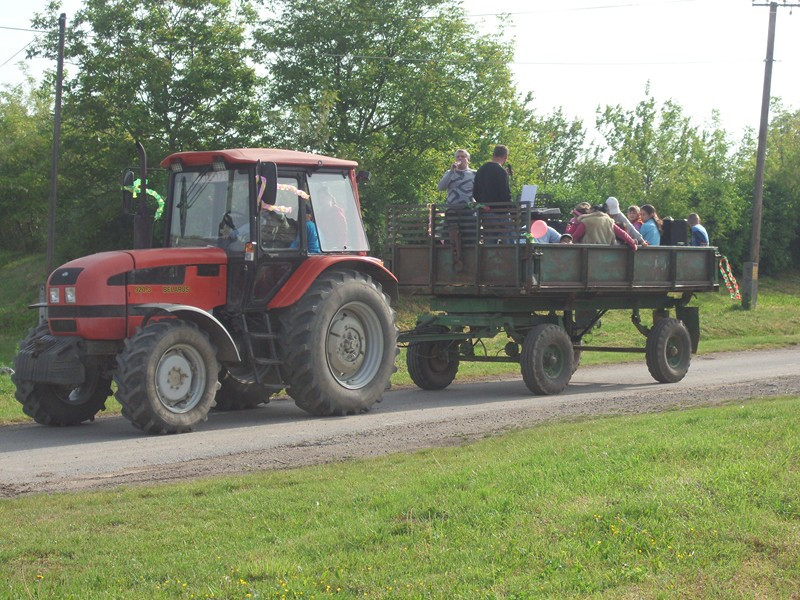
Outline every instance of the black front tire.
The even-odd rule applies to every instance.
[[[285,373],[284,380],[290,384],[287,391],[298,407],[316,416],[353,414],[367,410],[381,398],[395,369],[397,330],[395,324],[395,314],[386,295],[372,278],[362,272],[342,269],[325,272],[310,287],[304,296],[281,316],[281,351]]]
[[[566,388],[572,376],[574,355],[571,341],[568,335],[561,327],[551,324],[541,324],[530,330],[523,341],[522,350],[520,361],[523,379],[530,391],[536,394],[543,395],[559,394]]]
[[[646,344],[646,360],[649,372],[655,380],[664,383],[674,383],[682,380],[688,371],[691,359],[691,339],[688,331],[681,321],[673,318],[662,318],[655,323],[647,337]]]
[[[86,381],[78,387],[74,387],[43,383],[37,383],[22,379],[15,373],[11,378],[16,387],[15,396],[22,406],[23,412],[34,419],[37,423],[48,426],[72,426],[88,421],[93,421],[97,413],[105,409],[105,402],[111,394],[111,378],[103,375],[97,365],[85,365]],[[49,329],[46,323],[31,330],[26,338],[20,342],[20,348],[35,343],[37,339],[49,334]]]
[[[423,341],[410,343],[407,350],[406,361],[409,375],[414,383],[423,390],[441,390],[449,386],[455,378],[459,368],[459,362],[458,355],[451,346],[457,342],[447,341]]]
[[[148,433],[158,434],[187,432],[206,419],[209,411],[214,406],[219,369],[214,348],[207,335],[193,323],[175,319],[168,319],[150,323],[137,331],[131,338],[125,340],[125,347],[117,357],[118,368],[114,378],[117,385],[116,397],[122,406],[122,414],[137,428]]]

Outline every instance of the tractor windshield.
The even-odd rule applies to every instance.
[[[308,175],[308,183],[310,196],[322,251],[368,251],[369,247],[350,179],[347,172],[331,173],[316,172]]]
[[[250,195],[249,178],[247,169],[217,171],[208,169],[197,172],[182,172],[175,175],[171,197],[173,205],[170,227],[169,246],[176,247],[218,245],[232,251],[244,251],[244,245],[250,238],[249,231]]]

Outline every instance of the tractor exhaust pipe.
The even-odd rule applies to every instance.
[[[152,245],[153,214],[149,209],[146,202],[147,182],[147,159],[144,147],[139,141],[136,141],[137,152],[139,156],[140,170],[140,177],[141,184],[136,211],[134,218],[134,249],[141,249],[150,248]]]

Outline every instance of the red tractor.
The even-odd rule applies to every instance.
[[[269,400],[270,395],[284,388],[300,408],[319,416],[359,413],[379,401],[395,369],[397,329],[390,301],[397,298],[397,281],[380,260],[367,256],[369,248],[360,213],[355,162],[295,151],[266,149],[237,149],[208,152],[178,152],[160,163],[169,171],[163,248],[146,248],[152,231],[142,213],[144,189],[140,192],[134,250],[105,252],[70,261],[50,274],[47,288],[46,319],[22,341],[15,362],[16,397],[27,414],[43,425],[64,426],[91,420],[104,408],[114,380],[123,415],[136,427],[148,433],[177,433],[192,430],[216,404],[217,409],[249,408]]]

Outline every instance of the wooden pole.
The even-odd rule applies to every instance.
[[[51,163],[49,207],[48,232],[46,258],[46,274],[48,278],[54,267],[55,239],[55,223],[56,213],[58,168],[60,137],[63,72],[65,37],[66,14],[62,13],[59,18],[59,38],[56,83],[56,91],[54,113],[54,134],[52,148]]]

